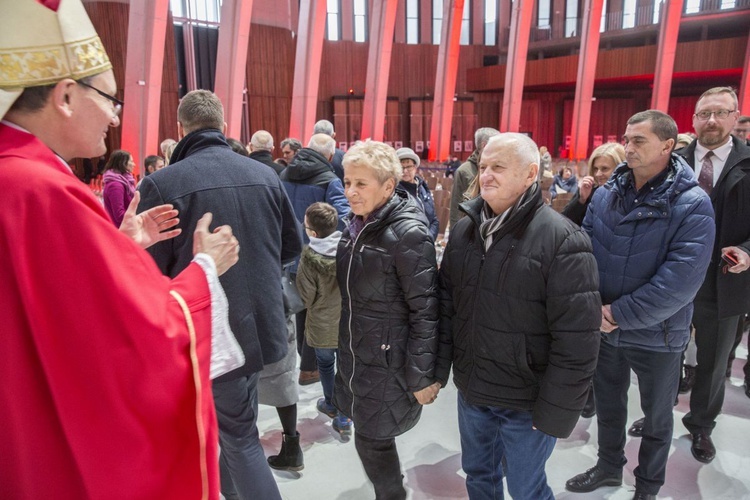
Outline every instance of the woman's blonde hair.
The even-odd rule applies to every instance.
[[[604,157],[609,159],[614,163],[615,167],[625,160],[625,151],[623,146],[619,143],[609,142],[611,143],[606,143],[599,146],[593,151],[588,161],[588,175],[592,176],[594,175],[593,166],[595,160],[600,157]]]
[[[389,179],[394,179],[396,186],[401,179],[403,174],[403,169],[394,149],[390,146],[384,143],[367,139],[369,140],[356,142],[347,152],[344,156],[342,164],[345,168],[349,165],[356,166],[364,166],[373,170],[377,179],[381,184],[385,182]]]

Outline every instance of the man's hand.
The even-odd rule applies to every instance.
[[[193,250],[193,254],[201,253],[205,253],[212,257],[217,268],[218,275],[221,275],[237,262],[240,250],[238,240],[233,236],[231,228],[226,225],[217,227],[212,234],[209,231],[209,227],[212,220],[212,215],[209,211],[198,221],[194,235]]]
[[[605,333],[609,333],[618,328],[617,322],[613,318],[610,305],[603,305],[602,308],[602,322],[600,328],[601,331]]]
[[[726,255],[730,258],[724,260],[733,260],[737,262],[737,264],[727,266],[727,270],[732,273],[740,273],[746,271],[750,266],[750,256],[744,249],[734,246],[724,247],[721,251],[722,256]]]
[[[425,405],[433,403],[437,397],[439,391],[441,386],[439,382],[436,382],[431,385],[419,391],[413,393],[418,402],[422,405]]]
[[[181,229],[171,229],[179,224],[178,213],[171,204],[167,204],[154,207],[139,214],[135,213],[140,200],[140,192],[136,191],[125,213],[119,230],[131,238],[140,246],[145,249],[158,242],[176,237],[181,233]]]
[[[595,179],[591,176],[585,176],[579,180],[578,186],[579,196],[579,203],[585,204],[590,197],[593,190],[595,183]]]

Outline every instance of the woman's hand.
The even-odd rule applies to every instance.
[[[140,192],[136,191],[125,213],[119,230],[131,238],[140,246],[145,249],[161,241],[173,238],[181,233],[181,229],[171,229],[179,224],[178,213],[171,204],[157,206],[136,215],[136,211],[140,200]]]
[[[431,385],[421,390],[417,391],[413,393],[418,402],[422,405],[425,405],[433,403],[437,397],[439,391],[441,386],[440,382],[436,382]]]
[[[592,193],[595,182],[594,178],[591,176],[586,176],[579,180],[578,184],[579,196],[579,203],[585,204],[590,197]]]

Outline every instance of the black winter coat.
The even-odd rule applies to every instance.
[[[468,403],[532,412],[535,427],[552,436],[566,438],[572,432],[586,400],[590,380],[594,373],[600,340],[601,303],[598,291],[598,273],[589,238],[582,230],[543,203],[540,189],[536,189],[496,234],[490,249],[486,252],[478,229],[483,201],[479,196],[460,205],[469,216],[461,219],[451,233],[441,266],[439,278],[441,308],[439,357],[436,378],[445,384],[452,362],[455,383]]]
[[[390,438],[406,432],[418,422],[422,408],[412,393],[432,384],[438,341],[437,335],[438,305],[436,286],[436,261],[434,245],[422,212],[411,197],[403,190],[397,189],[395,194],[386,204],[376,219],[367,224],[353,242],[348,227],[343,233],[337,252],[337,275],[342,297],[342,305],[338,351],[339,357],[334,394],[334,404],[344,414],[352,418],[357,432],[369,438]]]
[[[273,169],[279,176],[284,169],[283,166],[274,162],[272,155],[270,151],[261,150],[249,153],[250,158],[266,165]]]
[[[256,161],[233,152],[220,130],[204,129],[192,132],[182,139],[173,153],[170,166],[144,178],[139,188],[142,197],[139,207],[140,211],[165,203],[171,203],[179,212],[181,234],[175,238],[158,243],[148,249],[164,274],[174,278],[192,261],[193,234],[198,220],[209,210],[213,215],[211,230],[221,225],[228,224],[240,243],[240,261],[219,278],[229,303],[229,323],[246,357],[245,365],[216,379],[220,381],[231,380],[260,371],[264,365],[281,360],[287,352],[287,331],[282,298],[281,265],[292,261],[301,253],[301,239],[292,206],[278,177],[272,170]]]
[[[718,181],[712,190],[710,197],[715,212],[716,234],[712,259],[707,271],[705,280],[696,297],[695,301],[717,302],[720,318],[744,314],[750,311],[750,271],[735,274],[721,271],[725,264],[721,257],[721,249],[728,246],[739,246],[750,255],[750,147],[732,136],[733,148],[727,159]],[[676,152],[685,159],[690,166],[695,168],[695,149],[698,141],[693,141],[690,145]]]

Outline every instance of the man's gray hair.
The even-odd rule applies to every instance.
[[[475,149],[480,150],[484,148],[491,137],[496,136],[501,133],[499,131],[493,128],[489,127],[483,127],[476,130],[474,138]]]
[[[198,130],[205,129],[216,129],[220,131],[224,130],[224,122],[223,107],[221,102],[215,94],[206,90],[195,90],[186,94],[182,99],[178,107],[178,122],[181,124],[185,134]]]
[[[315,123],[313,131],[313,134],[325,134],[333,138],[334,132],[334,126],[330,121],[323,119]]]
[[[307,147],[319,153],[327,159],[330,159],[333,155],[335,151],[336,141],[330,136],[323,133],[317,133],[312,136]]]
[[[511,143],[514,151],[519,162],[519,166],[525,168],[532,164],[540,165],[540,156],[538,146],[531,138],[526,135],[518,133],[506,132],[490,137],[487,145],[498,143],[506,144]]]
[[[286,146],[288,145],[291,150],[296,153],[298,151],[302,148],[302,144],[298,139],[292,138],[286,138],[281,142],[280,146],[282,149]]]
[[[272,135],[267,131],[263,130],[259,130],[254,133],[251,138],[250,144],[254,151],[259,150],[272,151],[274,148],[274,143]]]

